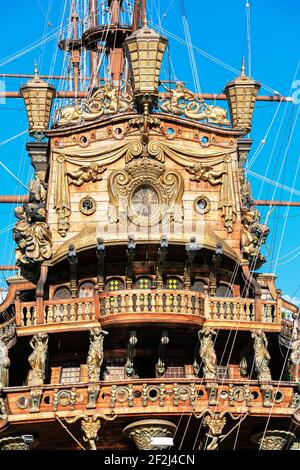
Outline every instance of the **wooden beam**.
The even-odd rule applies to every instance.
[[[13,271],[21,269],[18,266],[14,265],[3,265],[1,266],[0,264],[0,271]]]
[[[260,206],[270,206],[289,207],[287,206],[294,207],[300,207],[300,202],[281,201],[263,200],[255,200],[254,203],[255,205]]]
[[[288,102],[293,102],[293,98],[288,96],[272,95],[262,95],[257,97],[256,101],[271,102],[281,102],[279,101]],[[226,96],[227,95],[223,94],[202,93],[196,95],[197,99],[201,100],[202,99],[207,100],[226,101]],[[75,91],[56,91],[56,98],[75,98],[76,96]],[[14,92],[0,92],[0,98],[22,98],[18,91]],[[84,92],[82,91],[78,93],[77,97],[82,98],[86,98],[89,96],[89,92]],[[168,98],[168,93],[164,93],[165,97]]]
[[[2,197],[0,194],[0,203],[13,203],[11,204],[18,203],[22,203],[27,202],[29,201],[29,197],[28,195],[20,196],[15,195],[15,196],[2,195]]]

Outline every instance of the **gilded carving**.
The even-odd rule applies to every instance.
[[[46,198],[46,190],[47,186],[45,182],[45,173],[41,171],[36,173],[35,178],[29,183],[29,202],[15,208],[15,217],[19,220],[16,224],[13,230],[13,237],[18,246],[16,252],[17,264],[28,264],[50,259],[52,255],[52,237],[49,225],[45,222],[47,213],[45,208]]]
[[[109,415],[96,414],[92,416],[89,416],[85,414],[81,414],[71,419],[66,418],[66,421],[71,424],[81,419],[81,427],[83,434],[83,441],[89,443],[90,450],[97,450],[96,445],[96,441],[99,439],[98,434],[101,427],[101,419],[104,419],[106,421],[113,421],[118,416],[116,415],[109,416]]]
[[[0,381],[0,420],[6,421],[8,417],[8,413],[6,407],[5,400],[3,396],[3,385]]]
[[[33,351],[29,357],[28,361],[32,369],[32,385],[42,385],[45,380],[46,369],[46,365],[48,350],[48,334],[43,332],[34,335],[30,343],[31,348],[32,347]]]
[[[170,422],[162,420],[156,420],[145,420],[136,422],[129,425],[123,430],[123,434],[130,438],[136,445],[139,450],[159,450],[159,448],[152,444],[152,439],[155,437],[168,437],[172,438],[176,430],[176,425]]]
[[[97,163],[92,163],[87,166],[81,166],[78,171],[67,171],[66,173],[69,178],[69,182],[74,185],[78,187],[82,185],[87,182],[96,182],[102,180],[102,175],[106,170],[107,168],[102,166]]]
[[[157,223],[168,213],[175,222],[183,222],[183,211],[182,198],[184,187],[183,179],[181,175],[174,171],[165,171],[162,163],[147,157],[143,157],[138,159],[130,161],[123,170],[117,170],[110,175],[108,188],[111,202],[108,216],[111,223],[117,222],[120,218],[121,214],[127,215],[133,223],[142,224]]]
[[[0,340],[0,388],[5,387],[7,387],[9,383],[9,374],[10,360],[8,354],[8,348],[4,337],[1,337]]]
[[[101,87],[93,94],[89,100],[83,100],[79,106],[68,106],[58,111],[58,120],[56,124],[58,126],[62,126],[79,123],[83,121],[91,121],[99,118],[105,115],[109,115],[126,112],[133,109],[133,103],[132,96],[124,91],[120,95],[118,90],[114,88],[110,82]]]
[[[33,437],[31,435],[27,435],[25,436],[19,436],[5,437],[0,439],[0,450],[3,451],[26,451],[30,450],[31,446],[33,445],[34,441]]]
[[[208,327],[204,327],[198,334],[200,342],[200,346],[199,353],[202,363],[203,372],[204,378],[212,379],[216,378],[217,368],[217,358],[214,346],[213,336],[217,335],[215,331]]]
[[[269,228],[267,225],[260,222],[260,212],[255,208],[250,186],[249,182],[245,179],[244,170],[240,170],[239,174],[240,177],[242,220],[241,241],[241,248],[244,258],[249,260],[252,264],[253,269],[259,268],[265,261],[264,257],[260,252],[260,248],[266,241],[269,232]]]
[[[259,444],[259,450],[268,450],[270,451],[281,450],[289,443],[293,442],[295,436],[292,432],[281,430],[267,430],[264,432],[258,433],[251,437],[251,440],[255,443]]]
[[[300,340],[294,340],[291,345],[291,350],[288,364],[289,372],[289,379],[292,381],[298,382],[299,380],[299,374],[300,354]]]
[[[184,115],[189,118],[200,121],[205,121],[216,124],[229,126],[231,121],[227,119],[227,111],[221,107],[208,105],[202,100],[198,100],[195,94],[185,88],[183,83],[177,82],[175,89],[170,90],[166,89],[170,94],[170,99],[165,99],[161,98],[160,105],[160,109],[164,112],[179,115]]]
[[[100,380],[100,372],[104,357],[103,347],[104,337],[108,334],[106,331],[102,330],[101,326],[90,330],[90,344],[87,361],[88,374],[90,382],[96,382]]]
[[[258,378],[261,381],[268,381],[272,380],[270,371],[269,367],[270,355],[267,349],[268,343],[265,333],[261,330],[252,330],[251,335],[254,341],[254,354],[255,368],[257,372]]]
[[[222,184],[223,180],[223,176],[226,172],[226,170],[213,170],[213,168],[209,166],[204,166],[200,161],[200,163],[185,167],[187,171],[191,174],[191,181],[199,182],[201,181],[205,182],[209,182],[211,185],[215,185]]]
[[[53,396],[53,411],[57,411],[58,406],[66,407],[70,407],[70,410],[74,410],[75,405],[77,396],[77,392],[75,387],[70,390],[64,390],[54,389]]]

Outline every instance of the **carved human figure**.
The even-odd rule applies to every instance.
[[[47,186],[45,182],[45,172],[43,171],[39,171],[35,173],[34,179],[30,181],[29,186],[29,193],[30,193],[29,197],[31,201],[34,201],[38,203],[45,203],[46,199],[47,192],[46,191]]]
[[[299,374],[300,354],[300,340],[294,340],[291,345],[291,351],[289,359],[289,377],[291,381],[299,382]]]
[[[41,332],[33,336],[30,342],[30,346],[32,347],[33,351],[29,357],[28,361],[32,369],[32,385],[41,385],[45,382],[46,365],[48,350],[48,334],[44,332]]]
[[[103,362],[104,356],[103,348],[104,338],[108,333],[106,331],[102,330],[101,326],[90,330],[90,344],[87,361],[88,373],[89,381],[95,382],[100,380],[100,374],[101,366]]]
[[[5,387],[7,387],[9,383],[9,370],[10,362],[8,354],[8,348],[6,344],[4,338],[0,339],[0,388]]]
[[[15,215],[19,220],[13,230],[13,237],[18,246],[16,257],[17,256],[18,263],[27,264],[30,262],[35,262],[50,259],[52,252],[52,237],[49,225],[44,221],[46,218],[46,211],[44,207],[33,203],[30,208],[29,205],[19,206],[15,209]]]
[[[177,82],[175,89],[170,90],[164,87],[170,94],[170,98],[163,101],[160,106],[162,111],[179,115],[183,113],[186,106],[185,101],[188,100],[193,100],[196,96],[191,92],[184,88],[184,84],[181,82]]]
[[[67,176],[69,176],[70,182],[70,184],[72,184],[79,187],[80,186],[86,182],[90,182],[90,181],[94,182],[99,181],[101,180],[101,176],[107,168],[102,166],[96,163],[92,163],[88,166],[83,166],[77,171],[70,171],[66,172]]]
[[[251,335],[254,341],[254,356],[255,366],[259,380],[264,381],[271,381],[271,375],[269,367],[270,355],[267,349],[268,343],[265,333],[261,330],[252,330]]]
[[[202,362],[202,366],[204,375],[204,378],[215,378],[217,371],[217,358],[214,346],[213,336],[217,333],[209,327],[205,327],[199,331],[198,336],[199,334],[200,345],[199,354]]]

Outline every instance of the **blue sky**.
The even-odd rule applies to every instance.
[[[246,0],[211,0],[207,2],[195,0],[184,0],[192,43],[198,48],[194,53],[202,92],[220,93],[227,82],[234,77],[235,73],[205,57],[199,49],[239,70],[243,54],[247,59]],[[270,89],[289,96],[293,80],[300,80],[300,69],[296,69],[300,59],[299,34],[300,2],[296,0],[249,0],[251,7],[251,75],[266,86],[260,93],[269,95]],[[300,201],[299,175],[296,171],[300,156],[299,135],[299,104],[278,104],[259,102],[256,106],[251,137],[254,141],[250,157],[257,156],[249,170],[288,187],[294,187],[296,195],[250,176],[254,198]],[[19,57],[14,56],[24,48],[29,49],[34,42],[59,29],[65,0],[16,0],[12,2],[1,2],[1,20],[0,73],[31,73],[35,59],[39,62],[40,74],[61,73],[63,57],[56,47],[57,35],[43,46],[36,47]],[[298,234],[300,230],[300,208],[276,208],[269,218],[271,232],[268,239],[269,252],[268,262],[263,268],[264,272],[273,272],[276,266],[277,284],[286,295],[300,297],[299,265],[300,259],[300,246]],[[3,142],[27,130],[27,121],[22,100],[7,100],[0,104],[0,160],[26,185],[32,174],[25,148],[28,138],[25,134],[8,143]],[[185,39],[179,0],[148,0],[148,15],[154,24],[159,24],[178,38],[170,38],[170,57],[176,78],[187,82],[187,87],[195,89],[187,48],[177,40]],[[13,205],[0,205],[0,223],[0,264],[14,263],[14,246],[9,228],[14,224]],[[1,194],[25,194],[25,189],[0,167]],[[7,80],[0,85],[8,90],[17,90],[25,80]],[[261,141],[271,127],[265,143],[257,153]],[[168,78],[168,67],[166,62],[163,78]],[[261,209],[262,221],[266,217],[267,209]]]

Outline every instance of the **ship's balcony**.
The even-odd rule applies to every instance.
[[[209,381],[204,379],[188,378],[183,379],[179,378],[173,379],[160,378],[160,379],[127,380],[107,382],[60,384],[52,384],[35,387],[26,386],[5,388],[4,391],[9,423],[20,423],[28,421],[53,420],[57,416],[73,416],[87,409],[94,409],[95,413],[108,414],[115,413],[118,417],[127,416],[145,416],[200,413],[210,406],[214,406],[214,411],[220,411],[229,410],[233,413],[247,413],[254,415],[269,416],[271,408],[273,417],[291,416],[293,412],[291,405],[294,393],[294,384],[286,382],[271,382],[262,386],[255,380],[237,380],[219,379],[215,381]]]
[[[46,300],[41,305],[36,302],[20,302],[16,307],[16,319],[19,335],[28,334],[28,329],[34,332],[41,324],[49,331],[66,331],[72,329],[87,329],[100,321],[103,327],[108,326],[117,326],[123,324],[149,324],[153,323],[164,324],[188,324],[192,326],[199,327],[205,322],[207,326],[231,329],[234,323],[238,323],[239,329],[259,328],[263,326],[266,331],[280,331],[281,319],[281,309],[279,301],[249,299],[245,298],[231,297],[225,298],[208,296],[199,292],[184,290],[160,290],[156,289],[142,290],[129,289],[111,292],[107,292],[87,298],[75,298],[60,300]]]

